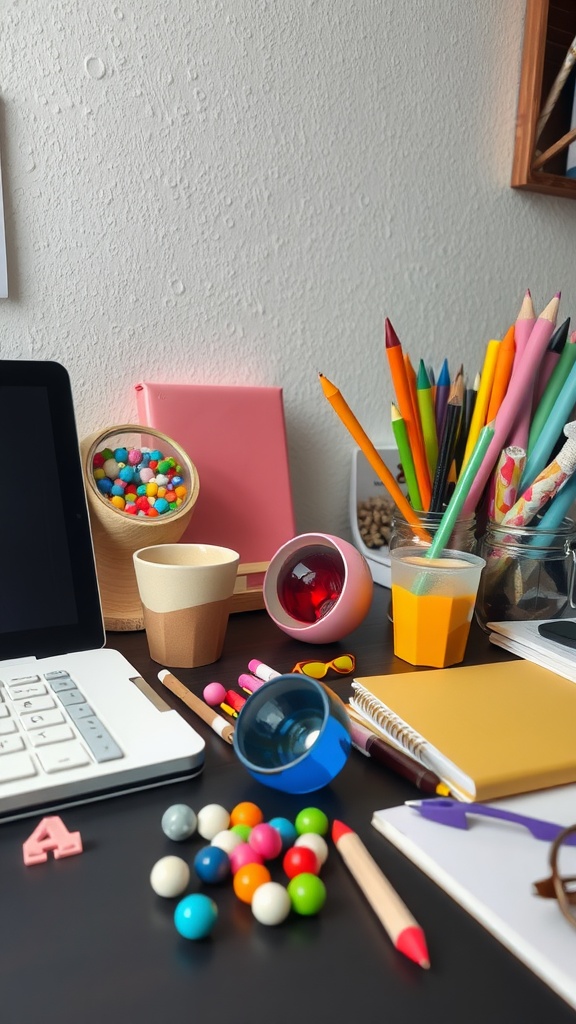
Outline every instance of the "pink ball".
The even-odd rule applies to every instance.
[[[263,864],[263,857],[247,843],[241,843],[232,850],[229,855],[232,873],[235,874],[243,867],[248,864],[254,863]]]
[[[267,823],[260,823],[253,827],[248,839],[248,844],[266,860],[270,860],[276,858],[282,850],[282,838],[278,830]]]
[[[203,691],[203,696],[206,703],[213,707],[217,707],[224,701],[226,693],[225,687],[220,682],[212,682],[207,684]]]

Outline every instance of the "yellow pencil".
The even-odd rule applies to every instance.
[[[480,432],[485,424],[496,368],[501,340],[493,339],[487,343],[485,357],[480,377],[480,383],[470,424],[464,455],[460,472],[464,470],[478,439]]]

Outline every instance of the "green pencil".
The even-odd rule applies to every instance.
[[[406,425],[396,406],[392,403],[391,410],[391,422],[407,487],[410,502],[414,511],[422,511],[423,508],[407,431]]]
[[[434,479],[438,458],[438,442],[434,399],[429,377],[423,360],[420,361],[416,384],[416,393],[422,428],[424,444],[431,480]]]

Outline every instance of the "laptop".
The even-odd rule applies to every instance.
[[[69,377],[63,366],[51,361],[0,360],[0,435],[4,452],[2,496],[0,503],[0,821],[54,811],[63,807],[194,777],[203,769],[205,742],[191,726],[163,701],[119,652],[105,647],[105,636]]]

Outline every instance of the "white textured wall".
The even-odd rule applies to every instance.
[[[576,202],[516,192],[509,188],[525,4],[520,0],[92,0],[0,0],[0,121],[10,294],[0,305],[2,357],[57,358],[72,374],[81,434],[136,417],[132,386],[142,378],[283,386],[299,532],[322,529],[346,535],[350,439],[319,392],[317,369],[334,379],[374,440],[390,440],[389,411],[392,394],[383,351],[383,317],[389,316],[413,361],[463,363],[472,378],[480,366],[487,338],[502,335],[517,312],[524,289],[530,286],[538,309],[560,288],[563,315],[576,314],[574,259]]]

